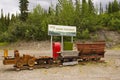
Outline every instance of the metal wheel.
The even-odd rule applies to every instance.
[[[33,67],[29,67],[29,70],[33,70]]]
[[[16,68],[16,71],[20,71],[20,68]]]
[[[28,62],[28,66],[33,67],[35,65],[35,61],[33,59],[29,59]]]
[[[52,61],[54,60],[51,59],[47,60],[48,65],[49,64],[52,64],[54,62]]]
[[[17,61],[16,66],[18,68],[24,67],[23,66],[23,61],[21,59]]]
[[[100,58],[96,58],[96,61],[100,61]]]

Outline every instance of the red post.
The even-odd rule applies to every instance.
[[[59,53],[56,53],[61,51],[61,46],[60,42],[54,42],[53,45],[53,58],[56,59],[57,59],[59,55],[57,54]]]

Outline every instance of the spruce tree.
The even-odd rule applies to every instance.
[[[113,4],[112,5],[112,12],[116,12],[119,11],[119,4],[117,0],[114,0]]]
[[[8,27],[10,23],[10,13],[8,13],[7,18],[7,22],[6,23]]]
[[[108,13],[112,13],[113,11],[112,6],[113,6],[111,2],[109,2],[108,9]]]
[[[59,0],[60,11],[59,18],[59,24],[66,25],[73,25],[74,21],[74,6],[72,0]]]
[[[87,16],[88,12],[88,5],[86,0],[82,0],[82,10],[81,8],[82,14],[83,16]]]
[[[81,10],[80,6],[81,8],[80,1],[81,0],[76,0],[75,7],[76,5],[75,10],[75,23],[74,24],[78,27],[79,27],[81,14]]]
[[[95,9],[92,1],[90,0],[88,0],[89,13],[92,14],[96,13],[95,12]]]
[[[100,4],[99,13],[102,14],[103,13],[103,9],[101,1]]]
[[[80,15],[81,10],[80,6],[81,8],[80,1],[81,0],[76,0],[75,6],[76,4],[76,9],[75,9],[77,14],[78,12]]]
[[[22,21],[26,21],[26,20],[28,16],[28,2],[29,4],[28,0],[19,0],[19,4],[21,4],[19,6],[21,14],[20,13],[20,18]]]
[[[49,15],[53,15],[54,13],[54,11],[52,7],[49,7],[48,11]]]
[[[1,9],[1,22],[3,25],[4,20],[3,9]]]
[[[60,7],[58,3],[56,6],[56,13],[55,11],[56,16],[59,16],[60,11]]]

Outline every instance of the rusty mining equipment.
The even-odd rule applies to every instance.
[[[56,64],[56,65],[60,66],[58,65],[73,65],[78,64],[79,61],[92,61],[90,60],[96,61],[100,61],[100,59],[104,57],[105,49],[105,42],[101,41],[103,42],[84,43],[76,43],[76,46],[77,50],[67,50],[61,51],[61,46],[60,42],[54,42],[53,45],[53,52],[52,50],[53,54],[52,52],[53,57],[45,56],[34,57],[34,56],[23,54],[23,56],[20,56],[20,54],[18,50],[15,50],[14,53],[14,57],[8,56],[8,50],[4,50],[4,57],[3,64],[6,65],[14,65],[14,67],[18,70],[22,69],[22,68],[26,67],[30,69],[36,68],[34,67],[36,66],[40,66],[47,65],[47,66]],[[70,44],[72,44],[71,42]]]

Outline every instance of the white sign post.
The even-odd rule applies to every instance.
[[[51,35],[51,52],[52,50],[52,36],[61,36],[61,41],[62,45],[61,46],[63,52],[63,36],[71,36],[71,42],[73,42],[73,36],[76,36],[76,27],[74,26],[69,26],[55,25],[48,25],[48,35]]]

